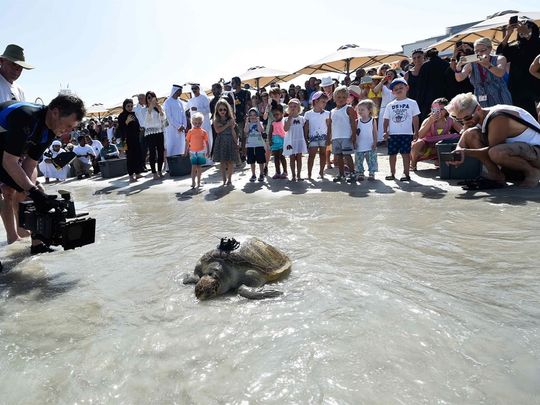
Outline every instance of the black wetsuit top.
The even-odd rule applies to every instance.
[[[48,107],[25,102],[9,101],[0,104],[0,162],[2,161],[4,152],[17,156],[27,155],[31,159],[38,161],[44,152],[50,145],[55,138],[55,134],[45,125],[45,116]],[[0,181],[22,192],[22,190],[7,173],[1,163],[0,165]]]

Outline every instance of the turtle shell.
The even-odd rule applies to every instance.
[[[220,260],[235,265],[244,267],[248,267],[257,271],[268,281],[277,280],[286,272],[291,268],[291,260],[283,252],[269,244],[255,237],[249,237],[240,242],[240,246],[235,250],[229,252],[215,249],[207,254],[214,260]]]

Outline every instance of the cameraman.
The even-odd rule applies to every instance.
[[[45,213],[55,206],[55,199],[48,196],[36,186],[32,178],[38,161],[43,153],[56,137],[72,130],[85,115],[85,109],[83,101],[77,97],[70,95],[59,95],[47,106],[43,106],[25,102],[8,101],[0,104],[0,181],[20,192],[25,191],[34,202],[37,209]],[[31,254],[43,253],[53,251],[40,241],[32,239]]]

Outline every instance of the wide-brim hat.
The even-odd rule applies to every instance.
[[[331,77],[323,77],[320,84],[321,87],[332,86],[334,83]]]
[[[4,52],[0,57],[9,60],[14,63],[18,64],[20,66],[25,69],[33,69],[34,67],[29,64],[25,62],[24,51],[20,46],[13,44],[9,44],[6,48]]]

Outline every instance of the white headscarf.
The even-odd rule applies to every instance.
[[[51,145],[51,147],[58,146],[62,146],[62,143],[58,140],[54,140]]]
[[[171,90],[170,95],[169,97],[173,97],[175,93],[179,90],[182,90],[182,86],[177,85],[173,85]]]

